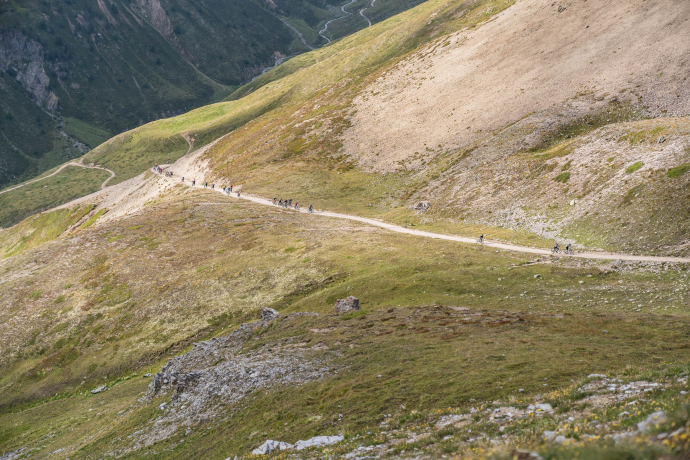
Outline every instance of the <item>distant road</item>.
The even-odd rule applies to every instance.
[[[39,178],[28,181],[16,186],[0,191],[0,195],[1,194],[14,190],[51,177],[57,174],[61,171],[68,166],[74,166],[83,168],[88,169],[98,169],[103,170],[108,172],[112,175],[106,179],[101,185],[101,189],[104,189],[109,181],[116,176],[115,172],[109,169],[103,167],[95,166],[90,166],[84,165],[80,163],[74,163],[70,162],[63,165],[54,172],[49,175]]]

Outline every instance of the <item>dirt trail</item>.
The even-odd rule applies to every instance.
[[[350,2],[346,4],[341,7],[341,11],[346,14],[345,15],[328,21],[322,30],[320,30],[318,34],[323,38],[327,40],[327,44],[331,44],[331,39],[330,39],[323,34],[327,31],[327,29],[329,24],[333,22],[338,20],[343,19],[353,14],[345,10],[345,8],[355,2],[357,0],[351,0]]]
[[[390,231],[429,238],[472,244],[479,244],[475,238],[464,237],[430,232],[412,229],[389,223],[376,219],[362,217],[328,211],[314,211],[315,215],[355,221],[386,229]],[[661,262],[690,263],[690,258],[655,256],[640,256],[611,253],[603,253],[583,252],[572,254],[559,254],[559,257],[569,257],[585,259],[610,260],[619,260],[645,262]],[[522,246],[514,244],[485,241],[482,245],[489,247],[523,253],[541,255],[552,255],[550,250]],[[275,206],[271,200],[255,196],[243,194],[238,198],[236,193],[227,194],[218,188],[214,191],[234,199],[243,199],[262,205]],[[308,214],[308,209],[300,209],[299,211],[293,210],[293,212]],[[190,183],[184,182],[183,184],[191,187]]]
[[[103,170],[108,172],[112,175],[106,179],[101,185],[101,190],[106,188],[107,183],[116,176],[115,172],[109,169],[97,166],[90,166],[84,165],[80,163],[74,163],[70,162],[65,164],[60,167],[54,172],[49,175],[39,178],[28,181],[16,186],[0,191],[0,195],[1,194],[14,190],[39,181],[49,178],[57,174],[61,171],[68,166],[75,166],[87,169],[98,169]]]
[[[359,13],[368,23],[368,27],[371,27],[372,25],[371,21],[370,20],[367,16],[364,15],[364,11],[370,8],[374,7],[375,0],[372,0],[370,6],[371,7],[361,9],[359,12]]]

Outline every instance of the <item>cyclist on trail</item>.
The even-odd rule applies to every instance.
[[[204,187],[207,188],[208,183],[206,182],[205,181]]]
[[[299,203],[297,202],[295,202],[294,209],[299,210]]]
[[[184,182],[184,176],[182,176],[181,181],[182,182]]]
[[[279,198],[278,205],[282,207],[283,203],[282,197],[280,200]]]
[[[193,179],[192,184],[194,187],[195,185],[195,179]]]
[[[313,213],[313,207],[314,206],[310,205],[308,211],[309,213]]]
[[[229,190],[231,193],[233,189],[233,185],[230,185]]]
[[[289,206],[292,206],[292,199],[290,199],[289,202]]]
[[[559,246],[560,245],[556,242],[553,249],[553,252],[558,252],[560,250]]]
[[[240,191],[237,191],[237,197],[240,197]]]
[[[572,252],[571,243],[568,243],[566,247],[566,253]]]
[[[483,244],[484,240],[484,234],[483,234],[479,236],[478,242],[481,244]]]
[[[212,184],[211,188],[214,189],[215,188],[215,184]]]
[[[274,197],[273,202],[274,205],[276,205],[277,201],[277,197]]]

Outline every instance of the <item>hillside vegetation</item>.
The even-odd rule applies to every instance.
[[[293,443],[316,436],[344,436],[331,445],[271,452],[267,458],[477,458],[684,459],[689,453],[688,264],[541,256],[390,231],[367,223],[260,204],[217,192],[229,184],[244,197],[290,198],[302,205],[374,218],[412,228],[548,248],[556,241],[575,243],[577,251],[607,250],[630,254],[688,256],[690,133],[681,44],[688,40],[679,19],[688,7],[669,0],[637,0],[621,5],[599,0],[553,5],[533,0],[432,0],[276,67],[216,103],[114,136],[85,155],[82,162],[104,166],[117,173],[105,189],[28,218],[0,233],[0,452],[20,458],[247,458],[268,439]],[[348,296],[358,297],[362,309],[335,315],[335,302]],[[28,185],[34,207],[46,201],[36,183]],[[169,160],[173,178],[149,169]],[[262,307],[276,309],[277,317],[261,318]]]

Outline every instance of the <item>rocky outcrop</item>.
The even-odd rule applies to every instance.
[[[48,110],[56,110],[58,103],[58,98],[49,88],[50,79],[46,73],[43,57],[43,49],[39,43],[29,39],[20,32],[15,30],[0,30],[0,71],[4,71],[13,76],[34,98],[39,105]]]
[[[359,303],[359,299],[353,296],[350,296],[344,299],[338,299],[335,306],[335,313],[337,314],[348,313],[346,312],[361,310]]]
[[[428,201],[423,201],[416,203],[413,208],[415,210],[419,212],[420,213],[422,213],[431,208],[431,203]]]
[[[154,377],[149,386],[144,401],[151,403],[158,397],[172,395],[170,403],[156,403],[161,411],[150,429],[136,434],[134,444],[127,450],[133,450],[148,446],[173,435],[182,427],[190,428],[220,415],[247,396],[258,390],[267,390],[285,385],[297,385],[319,379],[329,374],[331,370],[323,358],[315,359],[310,356],[309,351],[289,346],[282,347],[260,348],[246,352],[242,351],[243,345],[268,325],[262,322],[244,324],[231,335],[195,344],[190,352],[172,359]]]
[[[263,321],[270,321],[276,319],[281,316],[277,310],[267,307],[261,307],[260,313],[262,322]]]
[[[137,0],[138,5],[147,20],[149,20],[159,33],[169,40],[176,42],[171,22],[159,0]]]

